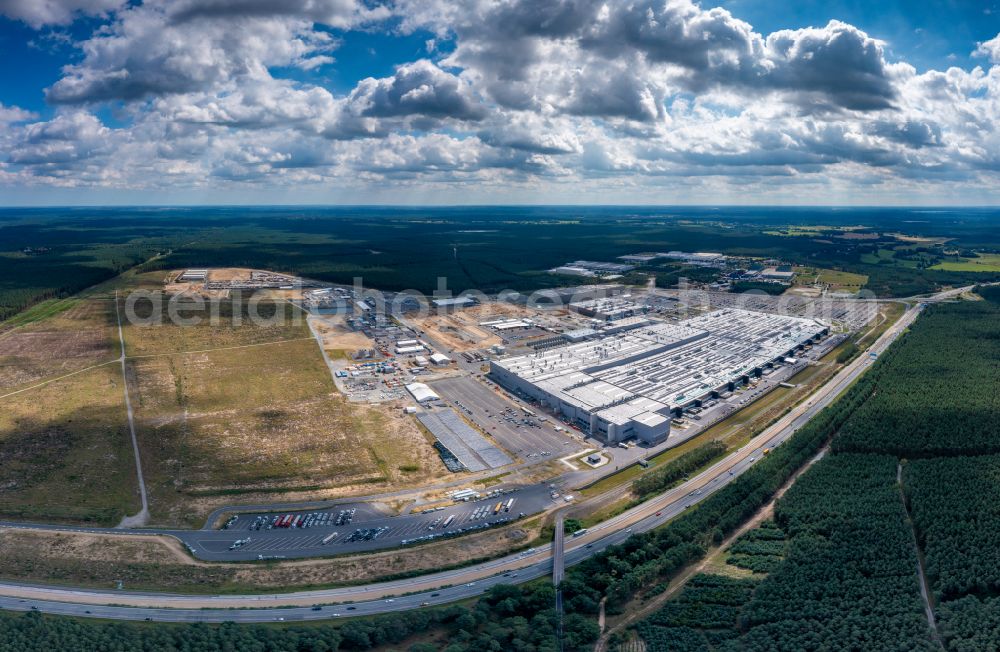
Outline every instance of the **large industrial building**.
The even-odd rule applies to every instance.
[[[643,314],[647,311],[646,306],[640,305],[624,297],[594,299],[575,302],[569,305],[569,309],[580,314],[604,321],[614,321]]]
[[[675,324],[659,323],[608,336],[491,362],[491,377],[512,390],[540,401],[595,436],[613,444],[633,437],[653,446],[669,436],[671,416],[749,381],[828,333],[829,327],[821,321],[725,308]]]

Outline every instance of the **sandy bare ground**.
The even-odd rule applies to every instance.
[[[343,350],[352,352],[362,349],[369,349],[374,348],[374,342],[362,333],[354,331],[347,325],[344,315],[322,316],[324,317],[313,316],[309,318],[322,339],[323,347],[328,350]]]
[[[502,344],[502,339],[493,331],[479,323],[496,319],[530,317],[534,315],[532,311],[524,307],[503,302],[490,302],[442,315],[437,315],[414,320],[415,325],[429,334],[431,338],[446,345],[452,350],[460,352],[486,348],[495,345]]]

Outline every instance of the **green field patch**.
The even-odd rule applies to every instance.
[[[937,270],[965,272],[1000,272],[1000,254],[981,254],[974,258],[961,258],[957,260],[946,260],[931,267],[930,269]]]

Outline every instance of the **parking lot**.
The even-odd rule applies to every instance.
[[[478,379],[469,376],[438,381],[433,384],[434,390],[467,418],[471,420],[482,430],[490,435],[507,451],[526,461],[561,458],[583,447],[582,443],[554,430],[555,426],[564,426],[540,413],[533,416],[526,414],[521,407],[506,400]]]
[[[477,499],[397,516],[387,516],[365,503],[341,505],[321,510],[297,512],[275,512],[263,514],[239,514],[225,529],[196,531],[180,536],[198,558],[210,560],[276,559],[363,552],[408,545],[504,525],[554,506],[561,498],[553,498],[548,485],[540,484],[521,488],[485,492]]]

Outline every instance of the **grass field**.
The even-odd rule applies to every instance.
[[[948,271],[973,272],[1000,272],[1000,254],[981,254],[975,258],[963,258],[959,260],[946,260],[931,267],[930,269]]]
[[[120,366],[108,364],[26,392],[0,399],[0,517],[34,520],[62,520],[114,525],[127,513],[134,513],[138,508],[133,459],[127,429]]]
[[[800,284],[813,284],[818,283],[828,286],[829,290],[835,292],[846,292],[857,293],[868,281],[868,276],[854,273],[831,269],[808,267],[795,267],[795,283]]]
[[[159,355],[128,360],[143,459],[151,496],[151,509],[156,521],[198,526],[207,512],[221,504],[328,497],[353,493],[371,493],[387,487],[429,480],[444,472],[435,452],[418,431],[411,417],[391,408],[351,404],[336,391],[314,340],[295,339],[246,347],[196,353]]]
[[[265,299],[254,309],[266,322],[251,321],[247,304],[220,303],[216,319],[185,327],[166,321],[154,327],[125,323],[127,370],[154,521],[198,526],[208,511],[224,503],[329,498],[419,484],[446,474],[439,458],[410,417],[391,405],[375,407],[350,403],[337,392],[316,343],[296,307]],[[0,514],[9,517],[115,523],[127,512],[134,513],[134,466],[128,445],[114,301],[115,290],[123,297],[136,288],[154,292],[163,285],[164,273],[127,274],[89,290],[85,297],[43,303],[22,314],[19,324],[0,333]],[[136,310],[142,318],[150,313],[139,303]]]
[[[303,311],[286,302],[264,299],[251,305],[251,296],[245,295],[241,301],[220,300],[214,313],[207,303],[203,305],[187,300],[177,302],[177,313],[181,318],[199,321],[183,326],[173,323],[165,306],[161,311],[162,319],[152,320],[151,304],[138,300],[134,305],[134,311],[140,319],[151,319],[153,323],[145,326],[141,320],[134,324],[125,321],[126,352],[129,357],[226,348],[286,340],[310,338]],[[129,289],[122,290],[123,306]]]

